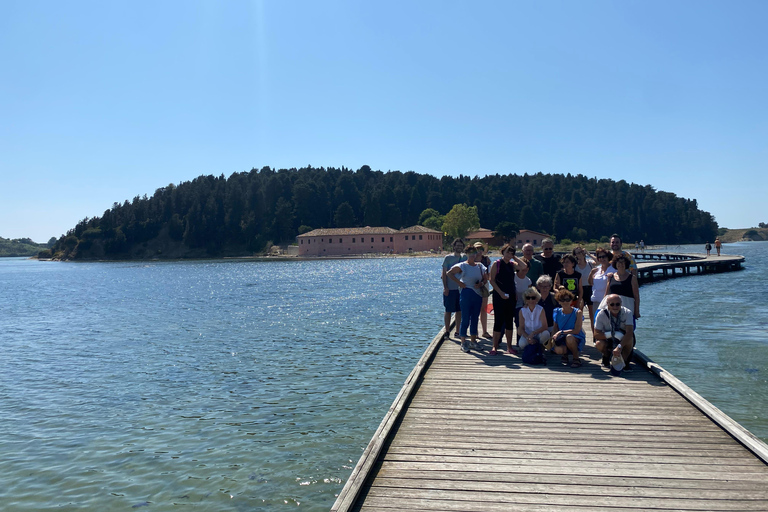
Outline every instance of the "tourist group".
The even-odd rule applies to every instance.
[[[451,316],[455,314],[456,335],[461,341],[461,348],[464,352],[483,351],[478,342],[479,337],[492,339],[491,355],[498,355],[503,333],[508,353],[521,356],[524,363],[544,363],[547,350],[560,355],[562,363],[576,369],[582,365],[580,354],[585,346],[584,315],[585,307],[596,347],[603,354],[602,363],[615,374],[628,370],[635,341],[634,332],[640,313],[640,300],[635,260],[629,252],[623,250],[621,237],[615,233],[610,239],[610,250],[598,247],[592,255],[580,246],[560,258],[554,254],[554,242],[550,239],[541,240],[541,254],[536,254],[531,244],[524,244],[521,257],[516,256],[515,239],[501,248],[501,258],[491,262],[481,241],[467,247],[460,238],[452,243],[453,252],[444,258],[442,268],[445,338],[450,338]],[[487,333],[488,311],[494,311],[493,334]]]

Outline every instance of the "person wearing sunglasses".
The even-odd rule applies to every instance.
[[[544,310],[538,303],[542,296],[535,287],[532,286],[525,290],[523,296],[525,304],[519,313],[519,325],[518,332],[521,333],[518,341],[519,349],[522,351],[527,344],[545,343],[549,340],[550,335]]]
[[[493,347],[489,355],[497,355],[502,334],[505,330],[508,351],[511,350],[514,331],[516,309],[516,272],[527,272],[527,267],[521,259],[515,256],[515,249],[514,244],[506,244],[501,249],[502,258],[491,264],[490,279],[492,290],[494,318],[493,331]]]
[[[633,347],[633,312],[622,305],[622,301],[619,295],[612,294],[607,296],[605,301],[607,308],[599,310],[596,316],[594,325],[595,329],[594,336],[596,349],[602,353],[602,362],[603,366],[609,367],[612,356],[622,356],[623,361],[628,361]]]
[[[582,325],[583,319],[581,310],[573,307],[574,294],[565,288],[561,288],[555,294],[555,298],[561,306],[554,310],[554,325],[555,331],[553,335],[554,343],[554,352],[560,356],[563,364],[569,364],[568,354],[572,354],[573,360],[570,366],[574,369],[582,366],[580,359],[580,353],[583,349],[586,342],[585,334]]]
[[[467,260],[456,264],[448,272],[447,276],[461,288],[460,295],[461,321],[460,330],[461,348],[463,352],[468,352],[472,349],[480,350],[476,343],[478,333],[478,327],[480,311],[483,298],[481,288],[487,284],[487,271],[484,265],[476,261],[477,250],[471,246],[466,248]],[[468,328],[470,332],[470,343],[466,340]]]
[[[552,279],[554,281],[557,272],[562,269],[562,265],[558,257],[554,253],[554,243],[552,239],[547,238],[542,240],[542,253],[534,257],[542,263],[544,274],[549,275]]]

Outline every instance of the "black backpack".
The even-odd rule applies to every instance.
[[[546,359],[543,346],[539,343],[535,343],[533,344],[529,344],[525,346],[522,352],[522,363],[534,365],[546,364]]]

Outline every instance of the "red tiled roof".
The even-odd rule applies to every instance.
[[[410,227],[399,230],[398,233],[435,233],[442,234],[442,232],[431,229],[421,225],[415,225]]]
[[[344,236],[363,235],[394,234],[398,232],[398,231],[388,227],[368,227],[348,228],[340,228],[316,229],[297,236],[301,237],[322,236]]]

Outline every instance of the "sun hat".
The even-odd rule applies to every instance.
[[[474,245],[475,248],[480,248],[484,250],[485,250],[485,247],[483,243],[478,241],[479,242],[475,242]]]

